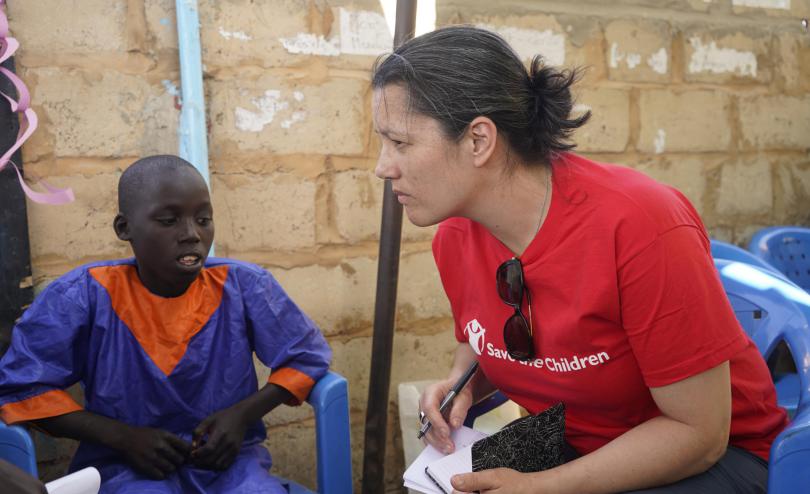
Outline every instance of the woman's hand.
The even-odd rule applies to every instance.
[[[213,470],[224,470],[230,467],[240,450],[247,428],[247,423],[244,414],[239,406],[234,406],[215,413],[206,418],[194,431],[193,435],[191,456],[195,465],[201,468]]]
[[[546,485],[547,475],[543,473],[526,474],[510,469],[500,468],[478,472],[455,475],[451,480],[454,490],[454,494],[463,494],[477,492],[483,493],[512,494],[521,494],[540,493],[547,494],[555,492],[551,487]]]
[[[455,397],[451,405],[447,421],[439,411],[439,406],[442,400],[454,385],[457,379],[449,378],[443,381],[428,386],[420,397],[420,409],[425,415],[425,420],[429,420],[432,425],[425,437],[428,443],[437,449],[447,454],[452,452],[455,447],[450,437],[450,431],[456,429],[462,425],[473,400],[470,386],[466,386]]]
[[[127,427],[119,441],[119,445],[116,449],[123,455],[128,464],[140,473],[154,480],[163,480],[178,469],[186,460],[191,450],[191,445],[176,435],[164,430],[146,427]]]

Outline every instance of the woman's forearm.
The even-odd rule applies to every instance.
[[[719,439],[686,424],[663,416],[659,416],[635,427],[594,452],[547,472],[540,472],[556,487],[555,492],[566,493],[612,493],[671,483],[703,472],[712,466],[723,454],[725,447],[718,448]]]

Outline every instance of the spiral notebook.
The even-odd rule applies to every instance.
[[[560,403],[536,415],[524,417],[513,422],[489,437],[466,427],[455,431],[453,439],[457,449],[454,453],[445,456],[429,445],[404,474],[405,486],[429,494],[450,494],[453,490],[449,480],[456,474],[474,472],[488,469],[504,467],[523,472],[535,472],[555,467],[563,463],[564,425],[564,405]]]
[[[430,477],[426,474],[426,467],[433,464],[439,460],[453,456],[457,453],[446,455],[432,446],[428,444],[420,454],[408,468],[403,475],[404,487],[427,494],[442,494],[442,491]],[[463,426],[452,432],[451,437],[456,447],[456,452],[470,446],[476,441],[487,437],[487,435],[479,431]]]

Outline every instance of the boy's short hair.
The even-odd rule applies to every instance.
[[[155,185],[161,174],[183,170],[192,171],[202,178],[197,169],[189,162],[175,155],[156,155],[143,158],[136,161],[123,172],[118,183],[118,207],[120,213],[126,214],[137,202],[140,192]]]

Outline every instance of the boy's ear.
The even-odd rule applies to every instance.
[[[119,212],[115,217],[113,222],[113,226],[116,234],[119,239],[125,241],[131,241],[131,234],[130,234],[128,221],[124,215]]]

